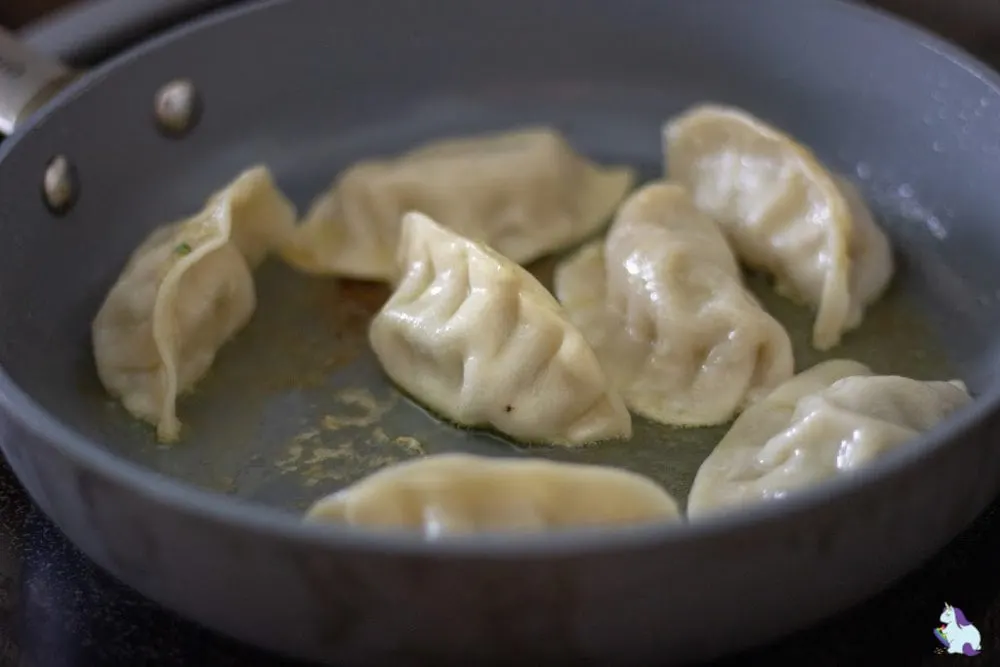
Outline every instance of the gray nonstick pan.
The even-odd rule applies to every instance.
[[[1000,488],[1000,187],[1000,77],[948,43],[867,8],[824,0],[508,0],[502,3],[308,0],[274,0],[237,6],[183,25],[75,78],[3,38],[0,42],[0,119],[14,132],[0,147],[0,398],[3,453],[35,501],[90,558],[151,599],[235,638],[295,656],[345,664],[514,663],[663,664],[705,659],[775,638],[866,598],[921,563],[968,524]],[[637,422],[631,442],[577,450],[523,449],[501,439],[445,426],[398,394],[382,375],[365,341],[366,325],[388,294],[385,286],[302,275],[275,261],[257,272],[258,308],[250,325],[222,350],[209,375],[178,405],[186,436],[167,448],[111,400],[97,381],[89,341],[90,322],[130,252],[156,226],[199,210],[206,197],[251,164],[267,164],[301,213],[338,171],[359,158],[395,153],[432,138],[546,122],[561,128],[579,150],[606,163],[633,163],[648,179],[660,173],[660,123],[702,100],[738,105],[792,133],[857,184],[893,240],[899,267],[888,294],[832,355],[856,358],[878,371],[928,379],[961,377],[976,397],[972,406],[866,469],[781,501],[689,525],[431,541],[299,522],[308,503],[390,463],[429,453],[459,450],[501,456],[536,455],[621,466],[647,474],[683,500],[696,469],[726,428],[680,431]],[[824,359],[807,344],[811,313],[788,305],[759,280],[753,286],[793,335],[798,369]],[[552,262],[531,267],[545,279]]]

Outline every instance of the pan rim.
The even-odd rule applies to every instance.
[[[503,560],[526,558],[575,556],[621,550],[721,540],[768,525],[792,521],[834,501],[845,501],[863,489],[890,481],[963,436],[1000,411],[1000,382],[995,381],[970,404],[902,448],[895,449],[859,471],[831,478],[775,503],[761,503],[733,512],[709,516],[691,523],[687,521],[528,534],[490,533],[433,541],[410,532],[380,532],[357,527],[303,522],[300,516],[273,507],[211,491],[165,475],[113,454],[98,442],[75,431],[19,387],[0,364],[0,403],[4,416],[78,465],[121,488],[176,511],[250,532],[262,533],[318,548],[389,552],[402,555]],[[169,30],[122,53],[79,77],[36,112],[15,135],[0,145],[0,164],[16,150],[21,139],[41,129],[52,113],[89,90],[126,63],[200,30],[296,0],[266,0],[223,8]],[[812,6],[845,16],[847,20],[876,22],[941,57],[980,80],[1000,97],[1000,74],[958,46],[882,9],[838,0],[813,0]],[[788,0],[789,6],[802,6],[801,0]]]

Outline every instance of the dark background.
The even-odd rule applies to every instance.
[[[975,53],[982,54],[992,52],[1000,53],[1000,0],[866,0],[865,4],[877,5],[930,27],[939,33],[962,44]],[[10,28],[18,28],[29,22],[63,7],[81,3],[71,0],[0,0],[0,25]]]
[[[0,457],[0,667],[100,667],[110,665],[241,667],[296,664],[235,644],[180,619],[138,596],[89,563],[32,505]],[[936,558],[878,597],[823,624],[768,647],[734,657],[719,664],[729,666],[786,664],[807,667],[878,665],[907,666],[1000,665],[1000,501]],[[869,2],[908,17],[957,42],[980,57],[1000,68],[1000,0],[876,0]],[[982,655],[972,658],[944,655],[932,635],[945,601],[961,607],[982,632]],[[13,29],[70,4],[73,0],[0,0],[0,25]]]
[[[71,0],[1,0],[0,5],[0,25],[9,28],[18,28],[27,23],[56,9],[78,3]]]
[[[974,52],[995,51],[1000,52],[1000,2],[996,0],[867,0],[866,4],[877,5],[933,28],[936,32],[961,43]],[[80,3],[73,0],[0,0],[0,25],[10,28],[18,28],[29,22],[60,8]]]

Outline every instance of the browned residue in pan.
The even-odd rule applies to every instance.
[[[378,400],[370,390],[362,388],[348,388],[335,393],[330,411],[322,416],[319,426],[311,426],[291,439],[286,456],[277,460],[274,465],[284,475],[297,474],[307,488],[324,481],[350,482],[386,465],[426,453],[419,441],[409,436],[390,437],[379,425],[385,415],[397,405],[400,398],[396,391],[389,392],[386,398]]]

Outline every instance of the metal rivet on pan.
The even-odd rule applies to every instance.
[[[192,82],[186,79],[178,79],[169,82],[160,88],[155,95],[154,105],[155,119],[160,130],[171,137],[180,137],[186,134],[197,124],[200,114],[201,106],[197,90]]]
[[[57,215],[62,215],[69,211],[75,203],[79,189],[78,179],[75,169],[68,159],[62,155],[55,155],[47,164],[43,178],[43,198],[50,211]]]

